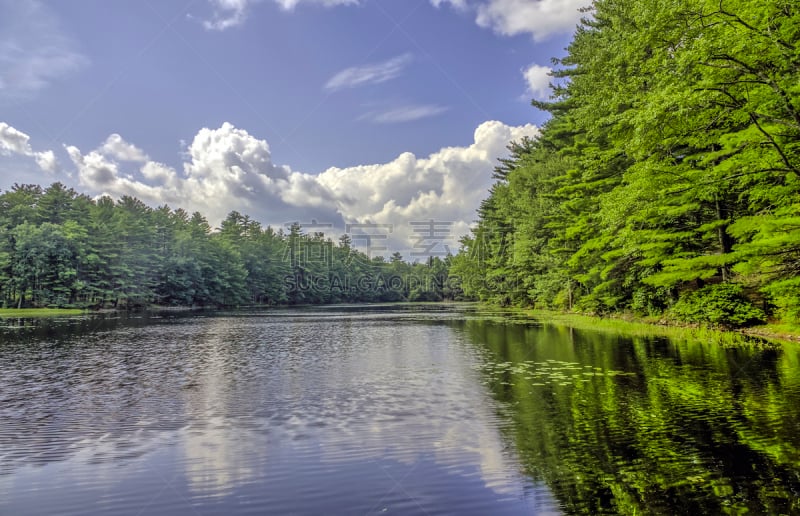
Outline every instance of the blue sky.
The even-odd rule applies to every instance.
[[[379,222],[407,226],[410,219],[446,219],[464,233],[491,181],[491,168],[510,139],[534,135],[545,117],[527,104],[531,97],[545,98],[549,59],[562,55],[580,15],[581,0],[252,0],[136,1],[77,0],[69,2],[34,0],[0,0],[0,190],[19,182],[47,184],[57,180],[89,194],[136,195],[153,206],[166,203],[204,212],[214,224],[230,210],[243,211],[268,224],[321,217],[338,226],[350,222]]]

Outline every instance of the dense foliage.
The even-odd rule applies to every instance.
[[[593,312],[631,311],[649,315],[665,314],[724,325],[748,324],[771,316],[794,322],[800,319],[800,25],[800,8],[789,0],[596,0],[590,17],[584,20],[555,73],[552,101],[533,103],[552,115],[540,138],[511,145],[512,156],[496,168],[496,183],[479,211],[480,221],[473,233],[462,240],[462,251],[454,260],[453,272],[464,277],[465,292],[487,301]]]
[[[298,223],[278,232],[234,211],[214,231],[202,215],[162,206],[154,210],[131,196],[115,201],[107,197],[94,200],[56,183],[45,189],[34,185],[17,185],[0,195],[0,305],[7,307],[104,307],[127,308],[152,305],[179,306],[232,306],[246,304],[307,304],[384,301],[434,301],[457,298],[461,293],[448,276],[449,258],[433,257],[423,264],[407,264],[397,252],[388,262],[381,257],[371,258],[353,247],[350,237],[344,234],[337,244],[320,233],[304,234]]]

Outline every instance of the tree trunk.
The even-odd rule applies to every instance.
[[[721,254],[729,254],[732,250],[732,240],[726,231],[728,224],[720,225],[717,230]],[[728,282],[729,280],[730,272],[727,264],[720,267],[723,282]],[[719,199],[715,200],[716,213],[719,221],[725,218]]]

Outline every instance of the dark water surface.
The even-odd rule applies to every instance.
[[[675,514],[796,514],[800,508],[800,347],[724,346],[710,342],[674,342],[661,338],[628,338],[538,324],[465,306],[394,305],[126,318],[115,316],[0,322],[0,515],[179,514],[571,514],[576,513]]]

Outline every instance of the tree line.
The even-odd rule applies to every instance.
[[[478,225],[463,241],[461,253],[454,259],[452,273],[482,281],[464,281],[466,293],[490,302],[602,313],[624,311],[727,325],[746,325],[774,318],[796,323],[800,318],[800,8],[790,0],[597,0],[578,28],[564,58],[555,61],[550,101],[533,101],[534,106],[551,114],[540,137],[511,144],[511,156],[495,169],[496,182],[479,210]]]
[[[348,233],[335,242],[320,232],[305,234],[299,223],[277,231],[233,210],[217,229],[212,228],[203,214],[162,206],[153,209],[134,197],[93,199],[57,182],[47,187],[15,184],[10,190],[0,193],[0,301],[3,307],[73,307],[130,309],[154,305],[173,306],[222,307],[226,306],[398,301],[435,301],[460,298],[464,293],[449,274],[450,257],[433,256],[423,263],[408,263],[396,252],[388,261],[381,256],[371,257],[357,249]]]

